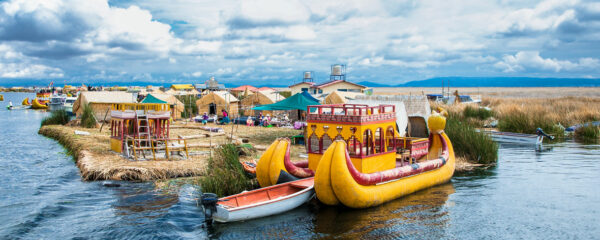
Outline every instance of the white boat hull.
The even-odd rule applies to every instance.
[[[526,144],[533,144],[537,145],[542,144],[544,136],[539,135],[541,136],[530,134],[525,134],[505,132],[491,131],[482,131],[485,133],[491,136],[493,140],[497,141],[498,142],[515,143]]]
[[[314,195],[314,187],[311,186],[296,193],[275,199],[242,207],[234,208],[225,208],[223,205],[217,204],[217,211],[213,216],[213,220],[224,223],[229,222],[242,221],[257,218],[278,214],[291,210],[298,207],[309,200]]]

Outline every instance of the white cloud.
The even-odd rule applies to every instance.
[[[197,72],[193,72],[191,75],[194,77],[201,77],[202,76],[202,72],[198,71]]]
[[[495,66],[501,69],[505,72],[514,72],[537,71],[550,71],[554,72],[583,70],[596,68],[600,66],[600,62],[598,59],[590,58],[581,58],[575,62],[564,60],[560,60],[553,58],[542,58],[537,51],[521,51],[514,55],[506,55],[501,59],[503,60],[496,63]]]
[[[60,78],[64,77],[63,71],[60,69],[38,64],[32,64],[4,63],[0,63],[0,77],[7,78]]]

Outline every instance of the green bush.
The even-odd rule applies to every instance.
[[[580,127],[576,129],[575,134],[575,138],[585,143],[597,143],[600,139],[600,127],[589,125],[588,126]]]
[[[83,107],[83,112],[81,118],[81,126],[87,128],[95,128],[97,123],[93,110],[89,104],[85,104]]]
[[[463,114],[465,118],[476,118],[482,120],[488,119],[489,118],[493,116],[493,112],[484,108],[475,107],[469,106],[468,106],[463,110]]]
[[[253,181],[248,178],[242,166],[239,162],[239,152],[236,146],[232,144],[226,144],[217,149],[214,157],[210,158],[207,163],[209,167],[204,177],[199,179],[199,183],[202,188],[202,192],[209,192],[214,193],[221,197],[239,193],[245,190],[249,190],[253,188]]]
[[[474,127],[469,124],[457,120],[453,118],[448,118],[447,121],[445,131],[450,139],[454,148],[456,155],[464,157],[471,161],[478,163],[485,164],[496,163],[498,156],[498,144],[492,140],[491,137],[483,133],[476,132]]]
[[[179,96],[175,96],[185,105],[184,110],[182,113],[182,118],[187,118],[195,116],[198,114],[198,108],[196,104],[196,102],[199,98],[195,96],[189,95],[181,95]]]
[[[41,123],[41,126],[50,125],[63,125],[69,122],[70,121],[70,117],[67,112],[66,110],[62,109],[63,110],[53,111],[50,116],[44,118]]]

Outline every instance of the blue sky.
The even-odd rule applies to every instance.
[[[309,0],[305,1],[263,0],[232,1],[146,0],[109,1],[105,0],[0,0],[0,83],[56,80],[70,82],[154,82],[166,84],[173,82],[201,82],[212,76],[224,83],[264,85],[286,85],[299,80],[303,71],[314,71],[318,80],[327,80],[331,63],[342,63],[348,66],[348,79],[357,82],[366,81],[393,84],[414,80],[448,76],[501,76],[600,78],[600,1],[529,1],[525,0],[471,1],[351,1]]]

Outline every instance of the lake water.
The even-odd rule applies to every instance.
[[[5,110],[9,100],[18,104],[23,98],[34,94],[3,93],[6,101],[0,103],[0,186],[0,239],[193,239],[216,238],[224,239],[273,238],[297,239],[318,238],[389,239],[407,238],[416,239],[600,239],[600,145],[585,145],[569,142],[545,145],[543,151],[535,151],[534,147],[501,145],[498,167],[465,174],[456,174],[450,183],[425,190],[377,207],[359,210],[327,207],[314,201],[299,208],[281,215],[239,223],[205,226],[203,215],[196,202],[197,190],[191,186],[183,187],[177,195],[155,191],[152,183],[134,183],[120,182],[121,187],[105,187],[102,182],[81,182],[78,170],[72,159],[58,143],[37,134],[39,123],[46,113],[33,110]]]

